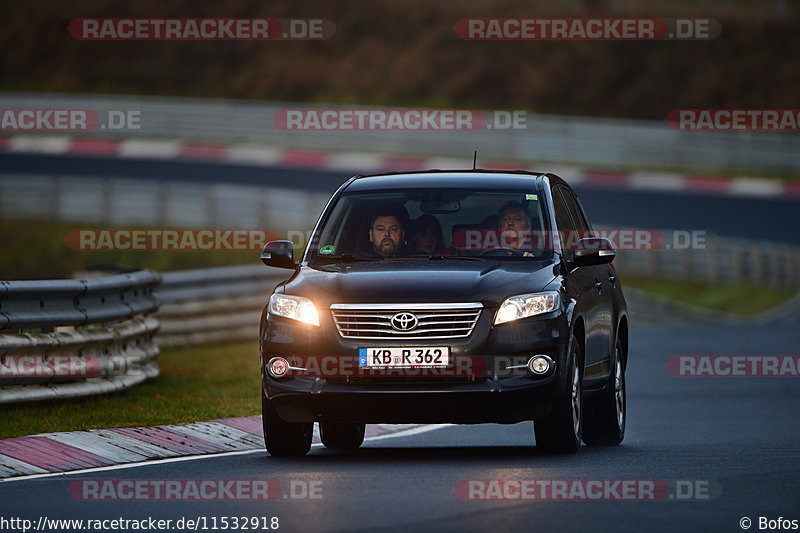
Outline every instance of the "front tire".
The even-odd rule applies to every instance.
[[[570,339],[565,376],[565,382],[558,397],[554,399],[552,409],[546,418],[534,422],[534,429],[537,448],[547,453],[557,453],[564,454],[577,452],[581,445],[583,424],[583,403],[582,396],[583,360],[581,348],[577,338],[573,335]]]
[[[334,450],[352,450],[356,449],[363,443],[365,432],[365,424],[361,423],[344,423],[320,422],[320,436],[322,441],[326,448]]]
[[[615,351],[613,371],[605,388],[597,397],[587,400],[583,440],[588,446],[615,446],[620,444],[624,438],[626,421],[626,395],[623,344],[618,338],[615,345]]]
[[[278,414],[273,401],[267,398],[262,391],[262,421],[264,433],[265,449],[273,456],[302,456],[307,454],[310,450],[313,434],[313,422],[296,423],[284,421]]]

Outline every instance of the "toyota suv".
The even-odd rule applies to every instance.
[[[290,277],[275,288],[262,314],[260,329],[260,359],[265,447],[271,455],[304,455],[310,450],[314,422],[318,422],[322,444],[331,449],[353,449],[362,445],[366,423],[515,423],[533,420],[536,446],[548,453],[575,453],[583,443],[594,446],[618,445],[624,438],[626,416],[625,372],[628,352],[628,317],[621,285],[613,265],[615,250],[609,240],[596,236],[575,192],[557,175],[516,171],[434,171],[352,177],[335,192],[318,220],[304,252],[297,259],[291,240],[266,243],[260,259],[268,266],[294,270]]]

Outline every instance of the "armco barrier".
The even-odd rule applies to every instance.
[[[0,281],[0,404],[93,395],[122,390],[158,375],[158,368],[154,361],[160,352],[153,338],[159,326],[157,319],[148,316],[158,308],[158,302],[152,291],[161,279],[159,274],[149,269],[87,280]],[[62,373],[55,368],[65,360],[69,361],[69,367],[80,371]]]
[[[652,251],[618,251],[614,263],[624,279],[626,275],[643,278],[693,281],[715,285],[748,284],[756,286],[768,286],[800,291],[800,247],[790,244],[715,236],[709,233],[702,249],[676,249]]]
[[[60,175],[8,174],[0,169],[0,211],[4,219],[71,222],[97,225],[101,228],[134,226],[153,228],[207,228],[262,230],[272,232],[303,231],[313,226],[313,220],[309,221],[309,217],[320,213],[331,193],[274,187],[267,184],[249,185],[230,183],[187,183],[179,181]],[[331,183],[334,189],[339,183]]]
[[[192,345],[237,340],[257,340],[260,315],[273,288],[290,275],[290,271],[268,268],[261,264],[179,271],[164,273],[162,284],[157,291],[157,295],[162,304],[157,316],[162,325],[157,340],[160,345]]]

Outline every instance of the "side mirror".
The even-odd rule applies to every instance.
[[[291,241],[280,240],[270,242],[265,245],[261,253],[261,259],[264,264],[268,266],[280,268],[295,269],[297,266],[294,261],[294,243]]]
[[[575,249],[573,259],[573,263],[577,266],[589,266],[605,264],[612,262],[616,255],[613,245],[607,238],[595,237],[587,237],[579,240]]]

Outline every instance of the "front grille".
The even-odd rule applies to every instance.
[[[348,339],[382,339],[405,340],[448,339],[469,337],[480,315],[482,307],[481,303],[453,303],[451,304],[335,304],[331,306],[332,317],[341,336]],[[404,331],[392,326],[392,318],[401,313],[411,313],[418,320],[415,328]]]

